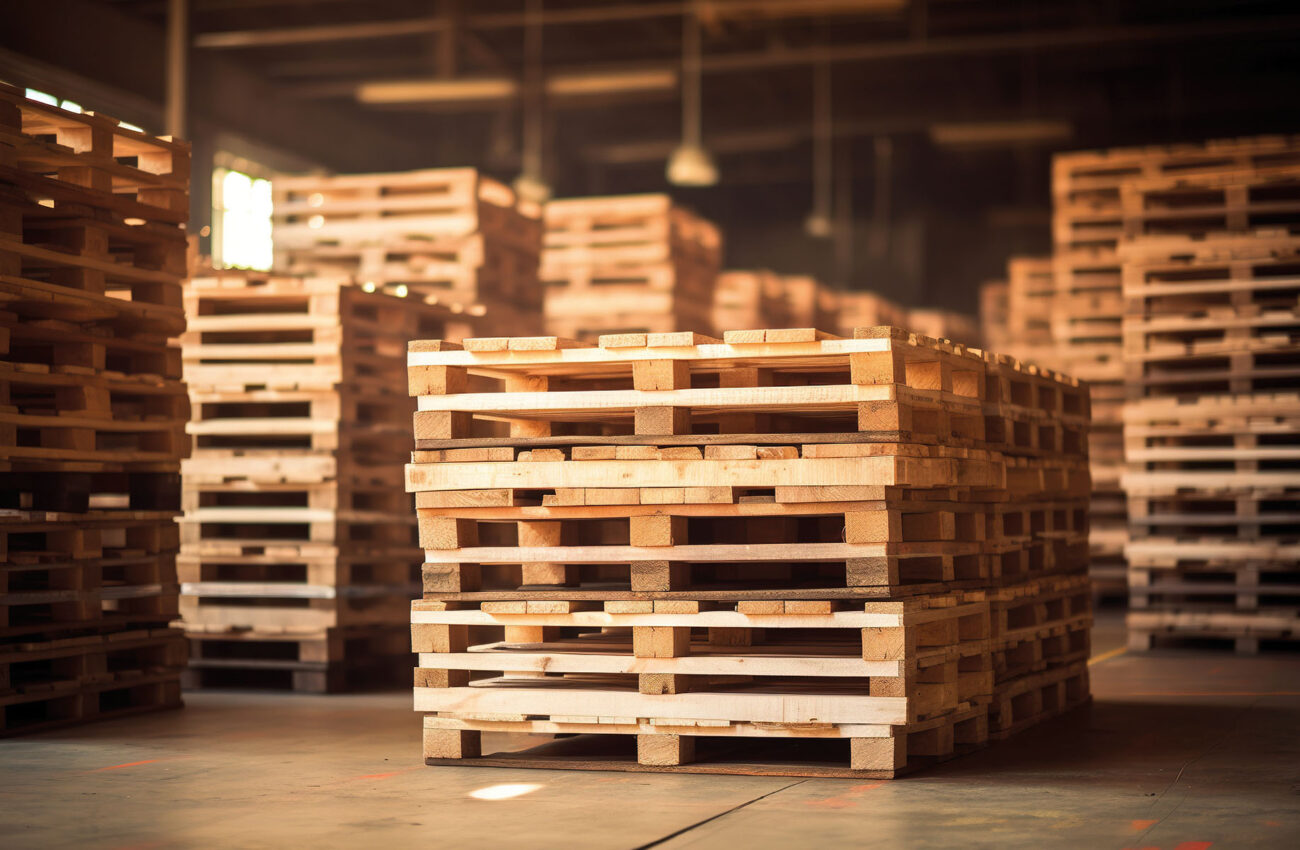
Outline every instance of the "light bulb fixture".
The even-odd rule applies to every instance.
[[[718,181],[718,173],[715,165],[707,150],[697,145],[683,144],[674,151],[669,160],[666,171],[667,178],[673,185],[696,187],[704,187],[716,185]]]
[[[522,173],[513,181],[512,186],[519,198],[530,203],[545,204],[552,196],[552,188],[543,180],[527,173]]]
[[[813,212],[808,215],[804,222],[804,230],[810,237],[822,239],[829,238],[833,235],[833,224],[830,216],[820,212]]]
[[[828,63],[820,61],[814,69],[813,84],[813,186],[813,209],[804,222],[804,231],[811,237],[821,239],[830,238],[833,234],[832,208],[833,198],[833,159],[834,149],[831,92],[831,71]]]
[[[528,0],[525,10],[524,45],[525,64],[522,106],[522,171],[512,184],[519,198],[532,203],[544,203],[551,198],[551,188],[544,179],[544,159],[545,85],[543,75],[543,29],[542,22],[543,0]]]
[[[696,3],[692,3],[683,18],[682,74],[682,143],[670,156],[665,175],[673,185],[697,187],[717,185],[718,172],[712,158],[702,144],[701,59],[701,47],[698,11]]]

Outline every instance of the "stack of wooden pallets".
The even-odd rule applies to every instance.
[[[1285,199],[1225,197],[1224,192],[1247,192],[1237,176],[1294,173],[1300,154],[1293,138],[1274,136],[1212,141],[1203,144],[1074,152],[1056,156],[1053,166],[1055,268],[1057,292],[1053,312],[1053,338],[1057,352],[1050,364],[1092,384],[1094,417],[1093,446],[1095,568],[1115,571],[1123,564],[1122,553],[1128,536],[1125,498],[1118,481],[1125,468],[1121,412],[1125,396],[1125,349],[1121,344],[1121,328],[1126,312],[1122,294],[1122,259],[1118,248],[1123,241],[1154,235],[1191,234],[1269,225],[1286,206]],[[1255,211],[1244,219],[1248,207]]]
[[[194,685],[265,684],[315,691],[336,690],[407,663],[403,623],[418,581],[420,561],[408,499],[401,490],[402,468],[410,449],[408,421],[414,407],[407,393],[404,358],[407,341],[440,331],[452,314],[416,300],[362,290],[351,278],[294,277],[230,272],[188,281],[185,295],[190,329],[181,340],[193,414],[193,453],[185,463],[181,564],[183,622],[192,644],[190,679]]]
[[[729,270],[720,274],[717,279],[711,326],[721,332],[728,330],[750,329],[789,325],[789,303],[781,275],[766,270],[752,271]]]
[[[21,91],[0,83],[0,736],[180,704],[179,676],[185,653],[183,635],[167,624],[177,616],[176,550],[180,460],[186,449],[183,428],[189,410],[178,355],[167,339],[185,327],[180,297],[186,246],[182,223],[188,218],[189,145],[127,129],[106,115],[70,112],[26,99]]]
[[[1035,361],[1052,359],[1052,343],[1051,326],[1055,296],[1055,278],[1051,257],[1013,257],[1007,263],[1007,331],[1021,348],[1007,353],[1020,358]]]
[[[1087,699],[1087,392],[1076,382],[1002,358],[886,327],[860,329],[848,340],[809,329],[733,331],[721,341],[688,333],[607,335],[595,346],[550,338],[414,343],[409,356],[410,387],[420,400],[407,488],[415,492],[424,565],[424,599],[412,605],[417,710],[425,712],[424,747],[429,763],[886,777],[1010,734]],[[484,732],[562,736],[527,752],[489,754],[498,741]]]
[[[452,337],[539,333],[541,329],[542,291],[538,275],[542,228],[539,209],[520,201],[510,188],[469,168],[375,174],[278,176],[273,180],[275,268],[286,273],[356,277],[363,286],[408,294],[449,309],[454,316],[448,332]]]
[[[683,329],[712,333],[715,286],[721,263],[721,237],[715,225],[674,204],[668,195],[634,195],[557,200],[545,206],[545,246],[542,258],[542,276],[545,286],[545,314],[546,332],[568,338],[594,340],[599,334],[614,332],[662,332]]]
[[[856,290],[840,292],[838,296],[838,308],[836,312],[839,333],[851,337],[855,328],[887,325],[892,326],[906,326],[907,311],[896,304],[871,291]]]
[[[1091,573],[1095,593],[1101,598],[1121,599],[1127,596],[1127,570],[1123,554],[1127,531],[1124,497],[1118,490],[1123,460],[1119,431],[1119,408],[1122,401],[1121,389],[1115,374],[1116,364],[1112,359],[1094,360],[1095,348],[1082,346],[1078,339],[1059,340],[1055,330],[1059,328],[1058,263],[1053,257],[1015,257],[1008,260],[1004,325],[992,332],[1003,336],[985,343],[989,348],[1047,368],[1064,371],[1076,376],[1074,369],[1101,381],[1093,387],[1093,424],[1090,451],[1094,492],[1090,527]]]
[[[790,327],[838,328],[840,303],[839,293],[816,278],[805,275],[784,275],[781,280],[789,311]]]
[[[1234,234],[1220,232],[1196,238],[1160,236],[1140,238],[1124,246],[1124,339],[1130,400],[1125,411],[1125,441],[1130,470],[1125,477],[1133,537],[1127,548],[1131,594],[1129,621],[1130,646],[1137,649],[1208,639],[1232,644],[1239,653],[1255,653],[1262,643],[1300,640],[1300,471],[1300,236],[1300,180],[1238,176],[1230,180],[1236,201],[1198,220],[1246,226],[1253,220],[1279,224],[1289,217],[1291,225]],[[1213,196],[1196,190],[1203,202]]]
[[[916,333],[936,338],[950,339],[965,345],[982,345],[979,324],[973,316],[948,310],[926,308],[909,310],[906,314],[906,327]]]
[[[1010,317],[1009,312],[1010,301],[1008,281],[995,280],[984,283],[980,289],[980,328],[983,345],[990,350],[1000,352],[1009,352],[1014,340],[1009,330]]]

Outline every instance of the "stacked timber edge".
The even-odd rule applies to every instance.
[[[415,493],[424,565],[424,596],[411,609],[416,709],[424,713],[424,755],[434,764],[887,778],[977,748],[1087,701],[1090,598],[1087,575],[1087,389],[1071,379],[944,341],[875,326],[846,339],[806,328],[729,331],[721,341],[690,333],[607,335],[596,346],[552,337],[412,343],[408,360],[416,444],[406,486]],[[538,736],[539,746],[520,752],[499,752],[499,732]]]
[[[277,176],[273,182],[273,216],[276,270],[292,274],[355,277],[361,285],[415,298],[451,310],[447,338],[542,333],[542,292],[539,275],[542,229],[540,208],[519,199],[513,190],[471,168],[447,168],[393,173],[331,175]]]
[[[1142,523],[1130,523],[1126,511],[1132,504],[1119,484],[1125,468],[1122,409],[1132,388],[1125,369],[1132,350],[1122,338],[1128,311],[1123,289],[1123,245],[1138,238],[1182,236],[1188,238],[1215,231],[1240,231],[1279,226],[1296,208],[1283,183],[1294,181],[1300,162],[1300,148],[1295,137],[1265,136],[1171,146],[1156,146],[1062,153],[1053,158],[1054,289],[1052,317],[1053,355],[1035,360],[1090,382],[1093,388],[1094,563],[1107,591],[1114,586],[1112,576],[1124,564],[1130,530]],[[1261,186],[1266,180],[1275,182],[1272,189]]]
[[[1129,467],[1124,479],[1132,531],[1127,550],[1130,588],[1129,643],[1132,649],[1217,643],[1250,655],[1270,646],[1295,648],[1300,636],[1300,490],[1300,308],[1300,236],[1280,229],[1247,233],[1143,238],[1123,246],[1126,311],[1124,333],[1129,392],[1124,431]],[[1275,186],[1267,193],[1276,205],[1284,187]],[[1300,183],[1290,183],[1294,199],[1300,200]]]
[[[180,676],[185,659],[185,637],[169,625],[177,615],[176,529],[187,404],[178,350],[168,340],[186,326],[180,295],[185,266],[190,156],[189,144],[138,132],[103,114],[73,113],[25,98],[21,90],[0,83],[0,737],[181,705]]]
[[[728,270],[718,275],[713,307],[712,327],[721,331],[785,326],[795,324],[790,321],[791,307],[781,275],[765,270]]]
[[[405,352],[408,341],[442,330],[454,314],[415,299],[368,291],[349,278],[295,277],[231,271],[188,280],[185,295],[190,328],[181,341],[194,418],[187,426],[195,445],[184,467],[184,511],[180,563],[181,609],[192,652],[187,684],[194,686],[265,685],[320,692],[396,680],[395,672],[410,662],[404,628],[410,600],[417,595],[421,556],[402,479],[411,444],[407,423],[415,407],[406,392]]]
[[[716,225],[679,206],[667,195],[658,194],[564,199],[547,202],[544,212],[545,231],[541,273],[545,288],[545,327],[547,334],[592,341],[605,332],[665,332],[683,329],[712,334],[715,286],[721,263],[722,239]]]

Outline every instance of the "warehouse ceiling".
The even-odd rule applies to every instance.
[[[542,175],[558,195],[669,190],[721,223],[729,235],[728,263],[816,273],[843,285],[870,286],[904,299],[974,309],[973,284],[996,273],[1007,253],[1047,249],[1048,163],[1053,150],[1300,130],[1292,104],[1300,72],[1300,13],[1293,2],[1270,0],[701,0],[693,2],[601,2],[590,0],[190,0],[194,65],[238,65],[296,108],[331,111],[393,144],[326,145],[319,134],[299,152],[327,167],[355,170],[470,164],[511,180],[525,167],[525,104],[533,108]],[[683,16],[694,11],[700,20],[703,141],[719,168],[717,187],[674,190],[665,180],[665,163],[680,140]],[[820,78],[829,97],[829,158],[835,216],[853,221],[852,238],[828,241],[806,235],[802,226],[814,203],[814,88]],[[167,0],[95,0],[161,31],[166,22]]]

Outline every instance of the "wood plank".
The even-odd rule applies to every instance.
[[[907,699],[898,697],[875,697],[831,695],[793,695],[737,693],[694,693],[653,695],[592,689],[547,690],[538,688],[478,687],[415,688],[415,710],[472,714],[556,714],[574,716],[611,716],[706,720],[740,720],[757,723],[813,723],[904,724],[907,720]]]

